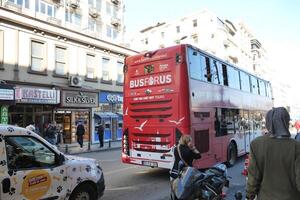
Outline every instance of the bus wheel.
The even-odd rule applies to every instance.
[[[227,152],[227,161],[226,163],[228,167],[232,167],[235,163],[237,159],[237,149],[234,143],[232,141],[228,147]]]

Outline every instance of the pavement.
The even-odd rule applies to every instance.
[[[117,141],[114,141],[104,142],[104,146],[101,148],[100,148],[98,143],[96,144],[90,144],[90,148],[88,142],[84,142],[83,147],[81,150],[79,143],[69,144],[60,144],[58,147],[58,149],[62,152],[66,154],[71,154],[73,155],[86,153],[111,150],[117,149],[121,149],[122,143],[121,139]]]
[[[58,149],[62,152],[66,154],[71,154],[75,155],[78,154],[94,152],[112,150],[117,149],[121,149],[122,143],[122,142],[123,141],[120,140],[116,141],[104,142],[104,146],[101,148],[100,148],[98,143],[96,144],[90,144],[90,148],[89,149],[89,144],[88,142],[84,142],[83,149],[81,149],[78,143],[70,144],[62,144],[58,146]],[[292,135],[292,138],[294,138],[296,134],[296,129],[292,128],[291,127],[290,131]]]

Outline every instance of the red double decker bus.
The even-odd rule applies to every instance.
[[[264,116],[267,110],[273,106],[270,83],[232,65],[191,45],[179,45],[128,57],[126,59],[124,69],[124,119],[122,149],[122,162],[153,167],[170,168],[173,161],[172,147],[177,143],[182,134],[190,134],[197,148],[201,152],[202,158],[193,163],[196,168],[207,168],[216,163],[226,162],[230,165],[234,164],[238,156],[242,155],[249,151],[250,142],[264,132],[265,126]]]

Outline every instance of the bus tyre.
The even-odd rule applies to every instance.
[[[93,185],[87,183],[83,183],[75,188],[75,189],[72,193],[70,197],[70,200],[97,200],[98,194],[97,196],[97,191]]]
[[[237,159],[237,150],[236,146],[232,141],[228,147],[227,152],[227,161],[226,163],[228,167],[232,167],[235,163]]]

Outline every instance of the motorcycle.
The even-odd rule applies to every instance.
[[[171,181],[171,199],[174,200],[223,200],[225,196],[224,189],[229,187],[229,181],[227,175],[227,167],[223,164],[218,164],[213,167],[208,169],[203,172],[191,167],[184,168],[183,163],[179,162],[178,177]]]

